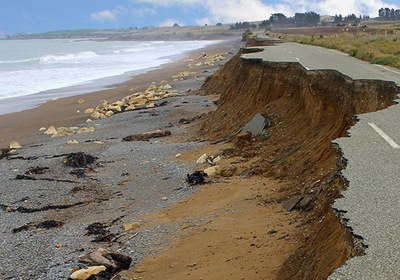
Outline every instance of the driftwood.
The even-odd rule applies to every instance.
[[[103,265],[108,268],[115,270],[125,270],[129,269],[132,259],[130,256],[124,255],[116,252],[112,252],[102,248],[100,248],[87,254],[79,256],[78,260],[84,263],[91,265]]]
[[[154,130],[156,131],[152,131],[136,134],[131,135],[123,138],[123,141],[146,141],[150,139],[155,138],[165,137],[171,135],[171,132],[167,130]]]

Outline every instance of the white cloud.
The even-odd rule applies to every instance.
[[[128,13],[129,11],[126,7],[122,6],[118,6],[111,10],[106,10],[95,12],[90,14],[90,16],[92,20],[101,21],[116,21],[118,17],[120,15]]]
[[[239,21],[253,21],[267,19],[273,13],[282,13],[288,16],[292,16],[297,12],[302,12],[313,11],[323,15],[333,15],[338,14],[347,15],[349,14],[377,16],[378,10],[383,7],[397,8],[399,7],[381,0],[294,0],[287,0],[273,1],[273,3],[267,3],[261,0],[161,0],[136,0],[133,2],[150,4],[156,7],[167,7],[176,6],[180,8],[188,8],[197,9],[200,7],[208,13],[201,18],[194,19],[197,23],[208,24],[220,22],[229,23]]]
[[[114,21],[116,20],[116,16],[112,11],[108,10],[102,10],[104,11],[100,11],[93,13],[91,13],[90,16],[92,20],[101,21]]]

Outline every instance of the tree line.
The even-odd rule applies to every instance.
[[[229,26],[231,30],[235,30],[256,29],[256,28],[263,29],[274,27],[307,27],[319,25],[326,25],[329,23],[326,21],[321,21],[320,15],[316,13],[311,11],[312,12],[299,13],[295,13],[295,15],[291,17],[288,17],[281,13],[275,13],[270,16],[269,19],[264,20],[257,24],[249,22],[237,22]],[[359,24],[362,20],[369,19],[369,16],[358,16],[353,13],[346,16],[338,15],[336,14],[333,18],[333,23],[337,25],[355,24]],[[380,8],[379,11],[379,15],[378,19],[400,19],[400,9],[396,10],[388,8]]]
[[[383,8],[379,9],[378,13],[379,15],[379,19],[400,20],[400,9],[394,10],[393,8],[391,9],[387,7],[385,8]]]
[[[237,22],[229,27],[232,29],[239,29],[258,28],[262,29],[267,28],[271,26],[280,26],[295,27],[310,26],[314,26],[318,24],[320,20],[320,15],[314,12],[306,12],[304,13],[297,13],[292,17],[287,17],[281,13],[275,13],[271,15],[268,19],[262,21],[258,24],[247,22]]]

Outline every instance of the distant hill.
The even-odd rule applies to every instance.
[[[230,30],[229,25],[221,25],[219,26],[208,26],[196,27],[192,26],[186,27],[147,27],[139,29],[134,28],[124,29],[96,30],[98,29],[65,30],[55,31],[43,33],[29,34],[20,34],[8,36],[5,38],[10,39],[61,39],[70,38],[79,39],[88,38],[102,40],[135,40],[139,41],[154,40],[212,40],[236,37],[241,36],[244,30]]]

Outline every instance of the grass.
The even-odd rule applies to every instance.
[[[339,50],[357,58],[376,64],[385,65],[400,68],[400,30],[399,26],[393,25],[394,26],[382,27],[378,29],[361,30],[358,32],[346,32],[324,35],[325,34],[313,35],[308,35],[276,34],[274,35],[284,40],[306,44],[314,45]]]

